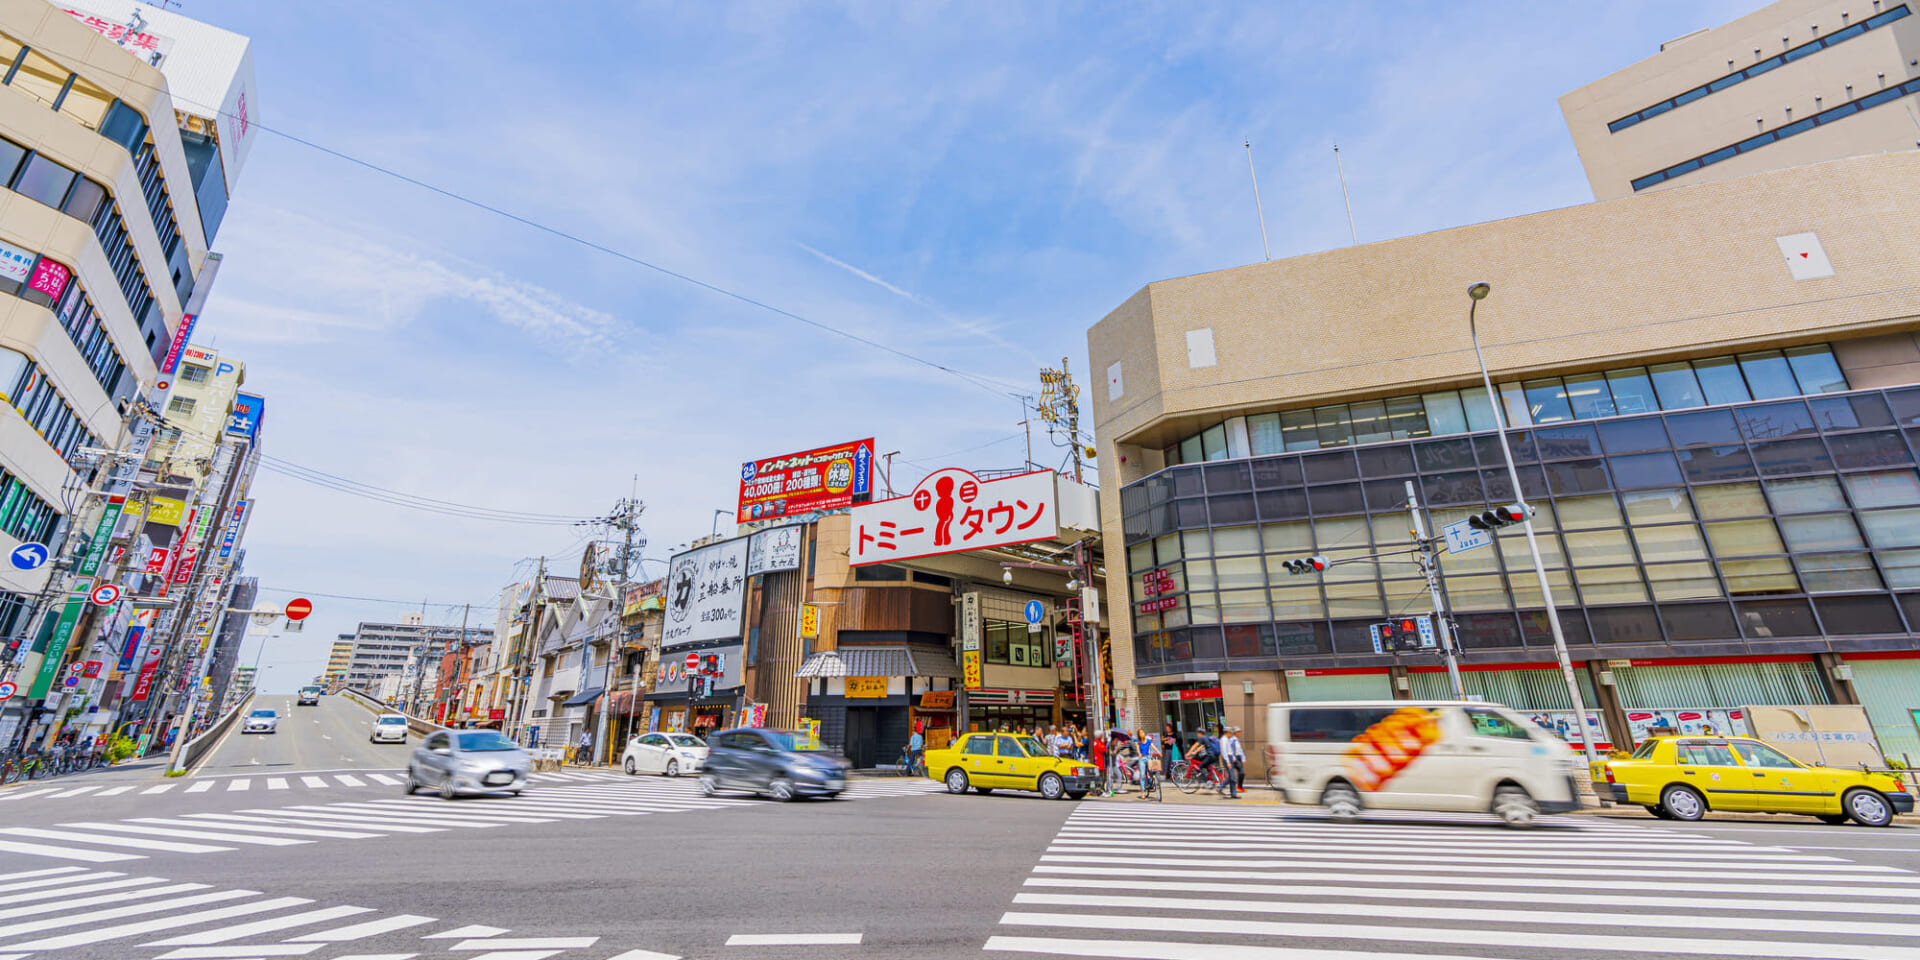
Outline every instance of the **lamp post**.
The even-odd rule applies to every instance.
[[[1538,583],[1545,606],[1557,659],[1576,714],[1574,725],[1581,735],[1583,753],[1590,767],[1596,759],[1592,731],[1588,729],[1585,703],[1571,662],[1531,518],[1532,510],[1526,510],[1522,524]],[[1467,292],[1470,299],[1469,328],[1474,350],[1489,401],[1493,408],[1500,445],[1516,500],[1524,503],[1525,497],[1507,436],[1507,423],[1498,395],[1493,388],[1478,338],[1475,313],[1479,302],[1489,295],[1491,286],[1483,281],[1470,284]]]
[[[723,516],[734,516],[734,511],[729,510],[715,509],[712,526],[710,533],[710,539],[717,539],[717,523],[719,518]]]

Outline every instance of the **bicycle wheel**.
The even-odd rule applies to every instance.
[[[1173,780],[1175,786],[1184,794],[1191,794],[1197,791],[1202,784],[1200,779],[1194,776],[1192,770],[1184,768],[1174,775]]]

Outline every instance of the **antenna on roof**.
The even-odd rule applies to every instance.
[[[1259,220],[1262,237],[1264,259],[1269,260],[1271,259],[1263,211],[1261,206],[1251,150],[1250,140],[1243,142],[1248,156],[1250,179],[1252,180],[1257,216]]]
[[[1340,182],[1350,228],[1350,236],[1354,245],[1357,245],[1357,232],[1355,228],[1350,199],[1344,177],[1344,171],[1340,158],[1338,145],[1334,143],[1333,150],[1336,161],[1336,166]]]

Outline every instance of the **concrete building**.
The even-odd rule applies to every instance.
[[[1597,199],[1605,200],[1675,185],[1700,183],[1850,156],[1915,149],[1920,143],[1920,124],[1911,111],[1920,99],[1920,20],[1903,0],[1781,0],[1735,21],[1669,41],[1655,55],[1563,96],[1560,103]]]
[[[1513,437],[1568,644],[1586,686],[1587,726],[1605,742],[1628,745],[1658,716],[1727,730],[1743,703],[1864,703],[1890,756],[1920,752],[1909,713],[1920,678],[1920,481],[1910,427],[1920,418],[1920,152],[1904,151],[1817,163],[1149,284],[1089,330],[1089,356],[1106,381],[1091,392],[1103,467],[1102,511],[1113,588],[1108,597],[1116,692],[1137,723],[1176,719],[1187,733],[1216,718],[1246,728],[1253,758],[1267,701],[1437,696],[1451,691],[1436,657],[1375,654],[1369,625],[1432,608],[1409,551],[1408,483],[1439,527],[1517,497],[1506,476],[1468,333],[1469,282],[1492,284],[1477,324]],[[1440,560],[1441,581],[1465,650],[1467,689],[1580,731],[1554,664],[1543,604],[1523,539],[1510,531],[1494,545]],[[1339,563],[1321,575],[1290,575],[1281,563],[1318,553]]]
[[[354,634],[340,634],[331,648],[328,661],[321,677],[316,681],[330,688],[328,692],[337,692],[343,686],[351,664],[354,645]]]
[[[346,687],[372,691],[384,676],[405,676],[409,689],[401,695],[410,695],[416,677],[412,671],[423,669],[427,672],[419,678],[426,694],[430,694],[435,684],[434,674],[439,654],[450,640],[461,639],[461,627],[425,624],[420,614],[405,614],[400,623],[361,622],[353,635],[341,635],[340,642],[351,642],[344,675]],[[491,628],[471,627],[464,634],[469,641],[484,642],[491,640],[493,632]],[[337,660],[340,645],[336,642],[335,655]],[[330,661],[329,673],[334,669]]]
[[[175,371],[170,396],[161,412],[166,424],[155,437],[146,457],[150,467],[165,476],[195,478],[205,474],[221,441],[245,380],[245,363],[235,358],[225,357],[210,349],[185,347]]]

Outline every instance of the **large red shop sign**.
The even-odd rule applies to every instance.
[[[864,498],[871,490],[873,439],[866,439],[742,464],[737,522],[749,522],[847,508],[858,498]]]

